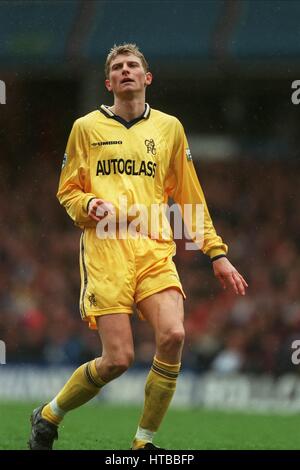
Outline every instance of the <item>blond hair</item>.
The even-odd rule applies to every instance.
[[[139,58],[140,59],[145,72],[148,72],[149,68],[148,64],[143,54],[139,49],[137,45],[132,43],[125,43],[121,45],[114,45],[107,56],[105,64],[105,77],[109,79],[110,65],[111,63],[117,56],[122,54],[127,55],[132,54]]]

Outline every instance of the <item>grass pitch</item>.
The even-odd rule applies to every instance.
[[[286,449],[300,449],[299,415],[250,414],[237,412],[210,411],[201,409],[181,410],[171,409],[168,414],[156,438],[155,443],[163,448],[181,450],[216,450],[220,449],[237,450],[263,450]],[[141,408],[132,406],[116,406],[100,403],[98,404],[86,405],[68,414],[65,419],[59,433],[59,440],[55,443],[54,448],[69,450],[114,450],[129,449],[131,440],[135,432],[139,417]],[[36,403],[0,402],[0,449],[15,450],[26,449],[30,429],[29,416]]]

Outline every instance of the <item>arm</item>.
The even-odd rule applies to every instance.
[[[87,132],[81,125],[78,119],[74,124],[68,140],[63,166],[60,178],[57,196],[61,205],[64,206],[71,219],[78,225],[82,227],[93,224],[92,220],[88,214],[88,204],[97,196],[91,190],[91,186],[89,166],[89,140]]]
[[[187,140],[182,126],[179,121],[176,121],[176,125],[173,142],[174,141],[171,158],[170,167],[170,172],[166,181],[166,191],[180,207],[185,221],[186,221],[184,205],[189,204],[192,209],[192,217],[188,227],[192,237],[193,241],[201,240],[201,244],[198,242],[197,244],[202,251],[212,259],[221,255],[226,256],[228,249],[227,245],[223,243],[221,237],[217,235],[210,216],[203,192],[198,179],[191,157]],[[202,208],[204,217],[202,226],[197,226],[196,214],[196,205]]]
[[[177,129],[175,133],[173,150],[171,160],[170,175],[167,179],[166,190],[171,197],[180,205],[184,215],[184,204],[192,204],[192,224],[191,228],[193,235],[197,232],[195,208],[197,203],[203,205],[204,214],[203,227],[203,243],[200,247],[204,253],[208,255],[212,262],[214,273],[219,280],[224,289],[228,286],[233,289],[236,294],[245,295],[245,289],[248,285],[244,279],[229,261],[226,256],[228,249],[227,245],[223,243],[221,237],[217,235],[210,216],[202,189],[199,182],[191,157],[187,140],[182,126],[177,120]],[[195,235],[193,239],[200,238]]]

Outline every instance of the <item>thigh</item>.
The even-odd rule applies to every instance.
[[[170,288],[175,288],[175,291],[180,291],[182,296],[185,298],[185,296],[177,271],[173,258],[176,247],[174,242],[157,242],[156,240],[146,239],[136,244],[137,273],[136,282],[135,300],[136,304],[140,304],[144,299],[148,298],[154,294],[164,291]],[[173,302],[173,297],[164,294],[168,303]]]
[[[176,288],[169,288],[167,289],[153,294],[138,303],[138,308],[143,316],[152,326],[155,332],[156,338],[160,335],[173,330],[180,329],[183,327],[184,312],[183,301],[183,296],[180,290]]]
[[[127,240],[109,239],[98,240],[94,230],[86,230],[81,238],[80,247],[80,267],[81,279],[80,310],[83,319],[89,322],[91,328],[96,328],[96,317],[103,315],[121,313],[132,313],[132,307],[134,300],[135,282],[135,268],[134,259],[131,246]]]
[[[110,358],[119,357],[120,354],[129,354],[133,352],[133,341],[132,330],[129,315],[125,313],[120,313],[114,314],[100,316],[96,318],[98,332],[101,340],[103,349],[102,356],[109,356]]]

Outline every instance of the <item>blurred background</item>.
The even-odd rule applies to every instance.
[[[300,1],[294,0],[108,1],[0,1],[0,79],[6,84],[6,101],[0,107],[0,149],[1,155],[0,192],[0,338],[6,345],[6,364],[0,365],[0,397],[35,398],[52,394],[76,366],[100,354],[99,338],[81,322],[79,311],[79,274],[78,257],[80,230],[75,228],[55,197],[67,139],[74,120],[104,103],[112,105],[112,97],[105,91],[103,65],[110,47],[125,42],[136,42],[147,58],[155,78],[146,98],[151,106],[178,117],[185,127],[196,167],[216,229],[229,246],[229,259],[249,282],[247,297],[241,298],[221,289],[213,274],[209,260],[200,252],[185,250],[183,241],[177,243],[176,262],[187,297],[185,304],[186,343],[183,360],[184,387],[179,385],[176,400],[181,404],[200,404],[206,406],[300,409],[299,365],[292,363],[292,342],[300,338],[300,201],[298,194],[300,171],[300,107],[292,103],[292,82],[300,78]],[[118,398],[113,389],[130,381],[124,400],[138,397],[132,391],[135,383],[142,384],[154,353],[153,335],[148,326],[134,317],[133,322],[136,351],[136,361],[133,370],[108,387],[106,399]]]

